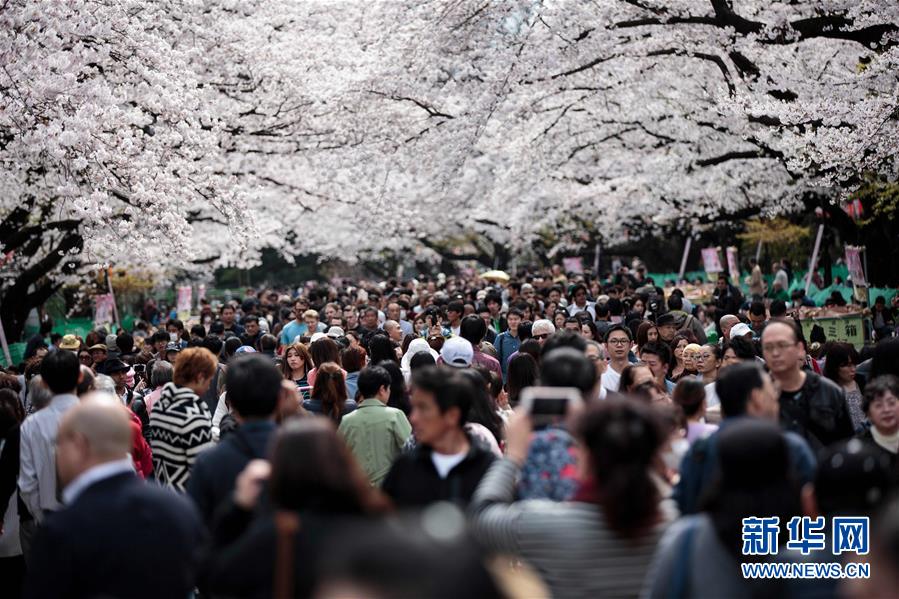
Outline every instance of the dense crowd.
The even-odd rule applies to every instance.
[[[0,536],[0,588],[4,597],[285,597],[455,597],[459,596],[560,597],[885,597],[899,589],[899,504],[894,498],[899,472],[899,351],[894,298],[876,297],[870,309],[873,337],[862,349],[820,336],[804,338],[796,309],[811,302],[800,292],[786,295],[791,273],[780,267],[770,288],[752,273],[747,293],[720,276],[712,297],[692,303],[679,288],[657,286],[639,265],[599,280],[554,268],[512,280],[449,276],[379,282],[343,281],[293,290],[248,290],[245,297],[214,305],[206,301],[187,323],[149,299],[132,330],[32,339],[25,363],[0,375],[0,505],[7,506]],[[869,516],[871,520],[870,578],[863,580],[746,580],[740,562],[796,563],[809,557],[787,545],[787,523],[795,516]],[[769,556],[743,556],[743,518],[779,517],[781,539]]]

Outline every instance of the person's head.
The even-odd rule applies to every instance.
[[[740,322],[740,320],[736,315],[730,314],[726,314],[720,318],[719,323],[720,328],[722,332],[722,338],[729,339],[731,335],[729,335],[731,328]]]
[[[649,342],[643,345],[639,356],[641,361],[649,368],[658,382],[663,382],[670,366],[671,355],[668,346],[662,343]]]
[[[313,366],[309,350],[301,343],[294,343],[286,347],[281,365],[282,374],[286,380],[294,380],[295,375],[304,376]]]
[[[586,287],[582,284],[577,284],[573,289],[571,295],[572,302],[577,306],[582,307],[586,304],[587,298],[587,291]]]
[[[409,360],[409,368],[411,373],[413,373],[417,370],[424,367],[436,365],[436,360],[430,352],[416,352]]]
[[[237,356],[229,363],[225,375],[225,387],[227,391],[227,400],[239,420],[262,419],[273,418],[277,408],[283,379],[281,374],[269,358],[259,354],[248,353]]]
[[[878,342],[873,351],[870,373],[871,378],[887,374],[899,376],[899,338],[889,338]]]
[[[722,292],[726,291],[728,287],[728,283],[726,275],[719,275],[719,276],[716,282],[716,286],[718,290]]]
[[[609,357],[612,362],[621,362],[627,359],[628,352],[631,348],[631,344],[632,338],[630,329],[622,325],[614,325],[608,329],[605,339],[606,351]]]
[[[341,353],[342,365],[347,373],[357,372],[362,370],[365,367],[367,355],[365,349],[359,346],[353,346],[345,348]]]
[[[362,369],[357,380],[357,388],[360,395],[363,399],[367,399],[376,398],[386,404],[389,398],[392,380],[390,374],[381,366],[373,365]]]
[[[178,387],[191,389],[198,395],[203,395],[208,389],[217,368],[217,361],[214,355],[204,348],[198,347],[196,348],[188,348],[179,353],[174,365],[173,376],[173,383]]]
[[[78,353],[78,359],[81,364],[89,367],[93,365],[94,361],[92,355],[90,351],[86,349],[81,349]]]
[[[378,333],[370,338],[368,346],[368,351],[372,363],[376,364],[385,360],[390,360],[396,362],[400,361],[397,357],[394,343],[391,341],[387,335]]]
[[[119,359],[111,359],[107,361],[106,374],[112,378],[117,390],[121,390],[126,385],[126,379],[129,368],[130,367]]]
[[[606,358],[607,358],[604,346],[599,341],[591,340],[586,342],[587,344],[584,353],[587,358],[594,363],[597,373],[597,377],[601,376],[605,371],[606,367]]]
[[[387,319],[393,320],[399,322],[401,319],[402,309],[399,303],[394,302],[390,302],[387,306],[385,312]]]
[[[440,351],[442,362],[448,366],[456,368],[465,368],[470,367],[474,356],[473,345],[466,339],[460,336],[453,336],[445,341]]]
[[[569,316],[568,312],[563,309],[557,309],[552,314],[552,322],[556,330],[562,330]],[[546,314],[549,316],[549,313]]]
[[[657,523],[660,491],[650,474],[650,466],[654,461],[665,437],[657,418],[649,407],[627,401],[610,400],[596,403],[578,419],[576,433],[586,451],[578,456],[583,476],[593,479],[597,487],[605,521],[616,534],[628,538],[637,536]]]
[[[88,393],[95,390],[95,376],[93,370],[87,366],[82,364],[80,368],[81,374],[81,378],[76,389],[76,394],[80,397],[82,397]]]
[[[705,387],[702,382],[694,378],[683,378],[676,385],[672,395],[672,399],[674,404],[679,407],[686,419],[697,418],[701,417],[704,413],[705,409]]]
[[[401,343],[403,339],[403,332],[398,322],[393,320],[386,320],[383,326],[383,329],[387,336],[392,342]]]
[[[166,347],[171,341],[169,333],[164,330],[157,330],[152,337],[152,343],[154,352],[157,353],[164,352]]]
[[[362,326],[369,330],[374,330],[378,328],[379,316],[378,310],[373,307],[368,307],[363,312],[361,322]]]
[[[570,347],[583,354],[586,349],[587,345],[586,340],[576,332],[568,330],[562,330],[548,338],[541,348],[541,356],[545,356],[550,352],[558,348],[565,347]]]
[[[865,389],[862,407],[872,424],[881,434],[888,435],[895,434],[899,429],[899,378],[892,375],[882,375],[869,382]]]
[[[700,374],[707,375],[712,375],[717,372],[721,364],[720,353],[720,348],[715,344],[707,344],[700,347],[696,357],[696,369]]]
[[[345,378],[340,366],[333,362],[325,362],[317,367],[315,379],[312,391],[312,398],[322,401],[321,413],[329,417],[335,422],[339,422],[342,416],[344,405],[348,398]]]
[[[548,338],[555,332],[556,328],[554,324],[550,320],[544,319],[539,319],[533,323],[531,331],[531,338],[536,340],[542,346]]]
[[[563,329],[567,331],[573,332],[579,334],[581,330],[581,325],[579,319],[572,317],[567,317],[563,324]]]
[[[701,348],[698,343],[688,343],[683,349],[682,356],[681,356],[686,370],[693,372],[697,370],[697,357]]]
[[[462,318],[464,310],[464,305],[462,301],[458,300],[455,300],[448,303],[446,310],[447,320],[454,325],[459,322]]]
[[[635,337],[637,347],[641,347],[650,342],[654,342],[658,341],[658,330],[655,324],[649,321],[645,321],[640,323],[637,329]]]
[[[522,321],[524,316],[522,311],[517,308],[511,308],[508,312],[506,317],[509,330],[516,333],[518,332],[518,328]]]
[[[248,315],[244,320],[244,326],[246,335],[250,337],[254,337],[260,333],[259,317],[255,315]]]
[[[459,373],[470,382],[473,392],[468,413],[465,422],[475,423],[485,427],[493,436],[498,443],[502,443],[502,436],[503,422],[497,411],[497,406],[489,390],[490,380],[490,371],[479,367],[460,370]]]
[[[751,341],[744,337],[736,337],[725,342],[724,349],[722,353],[721,368],[744,361],[755,361],[756,355],[755,346]]]
[[[58,478],[63,488],[89,469],[100,464],[120,460],[129,456],[132,444],[132,435],[130,419],[125,406],[116,398],[104,393],[96,392],[87,396],[80,402],[66,412],[61,421],[56,442],[56,462]]]
[[[857,352],[851,344],[845,343],[830,343],[825,355],[824,374],[827,378],[835,382],[840,385],[844,385],[850,383],[854,380],[856,373],[856,367],[859,362],[859,357]]]
[[[803,351],[795,323],[789,320],[772,320],[765,328],[762,338],[762,346],[763,356],[773,376],[779,378],[791,375],[800,369],[800,359]]]
[[[525,353],[520,353],[509,361],[507,369],[506,385],[509,401],[512,406],[516,406],[519,400],[522,391],[526,388],[536,384],[538,373],[538,368],[536,360],[530,355]]]
[[[541,386],[556,387],[574,387],[580,391],[585,400],[591,399],[597,380],[595,364],[581,351],[571,347],[560,347],[545,354],[542,358],[542,366],[539,378]]]
[[[153,363],[150,373],[149,383],[151,388],[155,389],[173,381],[174,368],[172,364],[164,360],[156,360]]]
[[[43,381],[53,394],[74,394],[80,379],[80,362],[74,353],[66,351],[56,351],[48,354],[41,359],[40,366],[40,373]]]
[[[317,366],[329,362],[340,363],[339,347],[333,339],[325,336],[318,339],[314,342],[310,344],[310,356],[313,365]]]
[[[320,513],[359,514],[383,510],[384,504],[378,493],[373,489],[345,444],[337,434],[333,426],[322,418],[291,419],[281,427],[276,434],[271,454],[271,472],[269,484],[271,501],[277,508],[296,512],[310,510]]]
[[[483,339],[487,332],[487,325],[483,319],[475,315],[470,315],[462,319],[460,326],[460,336],[468,341],[473,347],[477,347]]]
[[[96,344],[96,345],[89,347],[92,359],[94,364],[99,364],[103,362],[107,359],[108,355],[107,347],[103,344]]]
[[[458,372],[448,368],[435,367],[422,369],[414,373],[412,380],[411,404],[412,408],[410,419],[416,438],[421,444],[429,446],[448,437],[462,432],[462,428],[466,422],[472,397],[476,391],[471,382]]]
[[[720,400],[722,415],[727,418],[747,415],[776,421],[779,413],[778,395],[770,376],[753,360],[732,365],[722,370],[715,383],[715,390]]]
[[[751,303],[748,314],[751,327],[757,334],[759,332],[764,328],[767,317],[766,308],[764,303],[760,301],[755,301]]]
[[[315,333],[318,329],[319,321],[319,313],[315,310],[310,309],[305,311],[302,315],[303,321],[307,328],[307,330],[310,335]]]
[[[677,318],[672,313],[666,313],[658,317],[657,324],[657,328],[659,336],[663,341],[671,343],[677,332]]]
[[[652,371],[646,364],[639,363],[637,364],[629,364],[622,370],[619,389],[623,393],[635,393],[639,387],[648,383],[655,383],[655,377]]]

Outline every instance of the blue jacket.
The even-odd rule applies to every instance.
[[[497,351],[497,357],[502,371],[504,382],[506,378],[508,362],[511,355],[518,351],[521,344],[520,338],[512,335],[507,331],[498,335],[495,340],[494,345]]]
[[[716,479],[718,472],[717,444],[720,433],[728,427],[749,417],[741,416],[723,419],[718,430],[706,438],[698,440],[692,445],[683,459],[680,468],[680,479],[673,491],[673,497],[682,515],[696,513],[699,509],[699,501],[709,486]],[[800,436],[793,432],[785,431],[783,433],[790,455],[793,471],[800,484],[811,482],[814,476],[816,465],[816,459],[807,442]]]

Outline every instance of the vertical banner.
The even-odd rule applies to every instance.
[[[847,245],[845,249],[845,259],[848,271],[854,286],[866,286],[866,281],[861,259],[861,252],[863,248],[856,246],[849,246]]]
[[[183,321],[187,320],[189,318],[192,307],[192,287],[188,285],[177,286],[176,309],[179,319]]]
[[[688,258],[692,243],[692,237],[687,237],[685,243],[678,275],[677,281],[678,283],[683,280],[686,266]],[[613,272],[617,272],[617,269],[613,269]]]
[[[95,296],[95,311],[94,322],[96,327],[108,325],[113,322],[114,314],[113,315],[114,305],[113,295],[109,294],[102,294]]]
[[[738,258],[738,251],[736,247],[732,246],[726,248],[726,252],[728,265],[728,269],[731,279],[732,284],[736,286],[740,286],[740,272]]]
[[[704,267],[707,274],[714,274],[724,272],[724,270],[721,264],[719,253],[719,249],[715,247],[708,248],[705,248],[701,251]]]
[[[564,269],[566,273],[572,273],[579,274],[583,273],[583,259],[580,257],[566,257],[562,259]]]
[[[205,283],[198,284],[197,303],[197,307],[199,312],[199,307],[201,302],[206,298],[206,287]]]

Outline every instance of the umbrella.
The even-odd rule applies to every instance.
[[[499,270],[490,270],[480,275],[480,278],[491,281],[507,283],[510,279],[510,276],[506,272]]]

